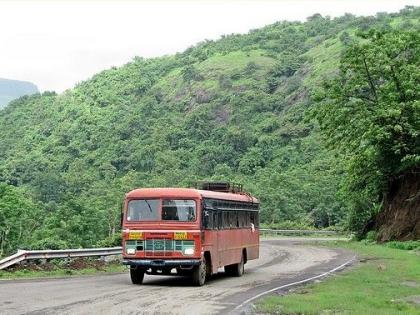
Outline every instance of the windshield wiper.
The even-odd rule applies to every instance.
[[[148,201],[146,200],[144,200],[146,203],[151,213],[153,212],[153,210],[150,205]]]

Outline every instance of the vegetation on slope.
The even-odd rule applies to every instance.
[[[374,29],[418,29],[419,9],[407,8],[396,14],[380,14],[375,17],[356,17],[349,15],[334,19],[314,15],[305,22],[280,22],[244,35],[229,35],[217,41],[207,41],[174,56],[151,59],[136,58],[125,66],[104,71],[61,95],[50,92],[17,100],[0,112],[0,167],[1,199],[8,207],[0,207],[0,239],[3,246],[0,255],[21,247],[53,248],[95,245],[113,241],[118,233],[121,202],[125,192],[137,187],[186,186],[196,179],[226,179],[240,182],[263,202],[261,220],[267,223],[290,221],[317,227],[345,224],[349,206],[346,191],[340,190],[347,171],[344,155],[326,148],[316,123],[304,119],[313,102],[310,96],[323,80],[336,74],[340,52],[357,39],[355,31]],[[9,198],[33,204],[23,210]],[[13,237],[11,231],[22,225],[24,231]],[[27,217],[20,217],[17,211],[25,211]],[[28,226],[31,233],[25,234]]]
[[[396,185],[402,175],[418,173],[420,162],[420,46],[420,37],[417,31],[372,31],[364,37],[366,41],[357,43],[346,49],[340,63],[340,72],[338,77],[325,82],[325,88],[316,96],[319,104],[314,111],[329,144],[340,149],[348,158],[348,175],[345,182],[346,197],[349,201],[351,226],[361,233],[366,230],[367,222],[381,210],[388,197],[389,187]],[[403,224],[399,227],[395,226],[395,231],[388,231],[385,239],[409,235],[413,238],[420,239],[420,226],[416,228],[420,217],[420,199],[418,187],[419,175],[413,175],[408,186],[413,186],[418,189],[412,189],[398,185],[393,193],[404,187],[404,197],[387,206],[392,208],[390,218],[381,223],[385,224],[397,217]],[[397,215],[400,211],[405,215]]]

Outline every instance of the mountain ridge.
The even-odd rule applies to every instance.
[[[0,78],[0,109],[4,107],[13,100],[25,95],[30,95],[34,94],[39,93],[37,86],[31,82],[27,81],[16,80],[10,79]]]

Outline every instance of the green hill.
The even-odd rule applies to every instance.
[[[312,105],[311,94],[321,81],[336,74],[342,49],[357,39],[356,32],[372,29],[419,29],[419,9],[407,8],[396,14],[379,14],[374,17],[357,17],[349,15],[334,19],[314,15],[305,22],[281,22],[241,35],[228,35],[217,41],[206,41],[173,56],[151,59],[135,58],[123,67],[106,70],[61,95],[51,92],[15,100],[0,113],[0,197],[4,218],[0,218],[0,239],[4,244],[1,250],[9,251],[17,246],[49,247],[72,246],[91,246],[112,235],[118,230],[120,208],[124,193],[135,187],[160,186],[188,186],[192,181],[202,179],[226,179],[243,183],[246,189],[262,200],[262,221],[271,224],[324,227],[344,224],[347,212],[346,197],[339,191],[346,174],[340,154],[326,149],[316,124],[308,119],[307,113]],[[29,227],[23,232],[6,234],[4,230],[20,224]],[[19,219],[13,212],[12,202],[21,203]]]
[[[0,78],[0,109],[4,107],[11,101],[22,96],[27,95],[31,95],[39,92],[37,87],[32,83],[24,81],[21,81],[5,79]]]

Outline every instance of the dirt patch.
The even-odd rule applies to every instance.
[[[107,263],[103,260],[87,258],[76,258],[68,260],[60,259],[55,259],[47,261],[45,260],[41,260],[29,261],[21,263],[7,269],[10,272],[14,272],[22,270],[39,271],[51,271],[61,269],[65,269],[78,270],[82,269],[93,268],[97,270],[104,270]]]
[[[420,282],[412,281],[405,281],[401,283],[403,285],[414,288],[420,288]]]
[[[410,303],[417,304],[415,305],[420,305],[420,295],[416,295],[414,296],[409,296],[403,299],[404,300]]]
[[[409,296],[399,299],[393,301],[395,302],[406,302],[417,305],[420,305],[420,295],[414,295],[413,296]]]
[[[95,260],[82,258],[78,258],[73,260],[69,263],[69,268],[74,269],[79,269],[94,268],[98,270],[103,270],[106,264],[105,261],[101,260]]]
[[[38,271],[51,271],[56,269],[56,265],[53,264],[49,262],[41,262],[43,263],[37,262],[22,262],[6,269],[5,270],[9,272],[14,272],[23,270]]]
[[[420,168],[416,168],[401,175],[389,184],[388,192],[385,200],[383,210],[376,218],[376,228],[378,231],[378,241],[382,241],[399,240],[403,241],[408,240],[415,240],[420,239]]]
[[[369,257],[363,257],[359,259],[359,262],[362,263],[366,263],[370,261],[376,261],[384,259],[382,258],[377,257],[373,257],[367,256]]]

